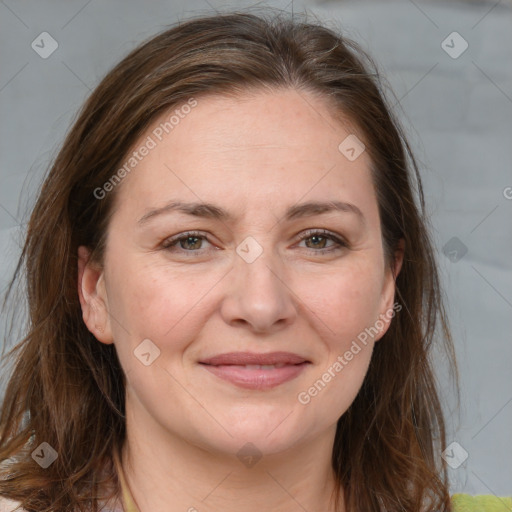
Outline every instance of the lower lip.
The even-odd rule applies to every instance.
[[[282,367],[267,370],[263,369],[249,369],[243,366],[233,365],[223,365],[215,366],[202,364],[203,367],[221,379],[228,381],[237,386],[248,389],[264,390],[273,388],[297,377],[311,363],[305,362],[304,363],[293,365],[286,365]]]

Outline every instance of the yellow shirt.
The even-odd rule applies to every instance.
[[[453,506],[453,511],[456,512],[512,512],[512,497],[499,497],[492,495],[481,495],[473,496],[466,494],[454,494],[451,499]]]
[[[452,495],[451,501],[454,512],[512,512],[512,497],[499,497],[492,495],[482,495],[472,496],[468,494],[459,493]],[[116,464],[122,489],[124,512],[140,512],[131,494],[122,470],[121,464]]]

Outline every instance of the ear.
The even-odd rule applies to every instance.
[[[401,270],[403,262],[405,250],[405,241],[402,237],[399,241],[394,253],[394,259],[390,266],[386,268],[385,276],[382,291],[381,309],[380,311],[379,320],[384,324],[382,329],[376,337],[374,341],[379,341],[388,329],[392,319],[395,316],[396,312],[402,310],[402,305],[398,304],[394,308],[394,304],[396,285],[396,280]]]
[[[394,254],[394,260],[392,270],[394,280],[395,282],[401,270],[403,262],[405,250],[405,241],[403,237],[399,241]]]
[[[78,290],[83,319],[89,331],[101,342],[107,344],[113,343],[113,339],[111,331],[110,318],[108,311],[108,303],[103,270],[96,265],[89,263],[90,255],[90,251],[84,246],[78,247]]]

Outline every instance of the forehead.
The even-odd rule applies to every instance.
[[[329,193],[331,200],[340,199],[344,189],[354,202],[374,193],[370,173],[370,160],[365,150],[352,162],[339,148],[350,137],[362,138],[356,126],[348,120],[344,123],[332,115],[332,107],[324,100],[304,91],[282,90],[273,92],[261,91],[233,97],[214,95],[196,97],[194,106],[190,108],[173,107],[156,118],[134,146],[133,152],[145,145],[150,148],[123,181],[120,193],[122,202],[128,200],[142,208],[161,205],[178,193],[193,201],[206,200],[238,203],[241,208],[250,201],[265,207],[287,197],[293,202],[302,198],[312,200]]]
[[[308,92],[291,89],[285,89],[272,92],[259,90],[233,96],[210,95],[197,97],[195,107],[185,110],[184,106],[174,108],[160,115],[147,131],[159,146],[168,143],[184,156],[185,151],[180,151],[180,147],[194,148],[197,154],[217,152],[222,159],[222,153],[246,152],[272,149],[276,152],[292,149],[297,152],[297,157],[308,157],[319,158],[318,150],[337,151],[340,137],[359,132],[358,128],[346,116],[339,120],[340,114],[335,119],[333,105],[325,98],[320,98]]]

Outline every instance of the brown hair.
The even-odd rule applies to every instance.
[[[100,344],[83,323],[77,288],[77,246],[84,245],[93,250],[93,259],[101,264],[106,233],[116,189],[98,201],[93,192],[110,179],[149,124],[164,111],[205,94],[239,94],[249,90],[290,88],[316,95],[333,105],[340,118],[351,120],[360,133],[370,157],[372,177],[376,190],[387,264],[391,265],[400,240],[405,240],[404,262],[396,281],[396,293],[403,307],[375,348],[366,378],[354,402],[338,421],[332,460],[337,480],[344,489],[347,508],[353,512],[451,510],[446,465],[439,455],[446,443],[442,408],[431,359],[432,348],[440,344],[459,383],[454,352],[426,216],[422,186],[417,164],[401,128],[388,104],[376,64],[357,44],[323,25],[281,14],[257,15],[247,12],[234,12],[187,20],[141,44],[108,73],[86,101],[44,183],[31,216],[23,250],[6,296],[24,268],[28,303],[28,334],[9,354],[15,365],[7,389],[0,418],[0,460],[8,459],[0,473],[0,495],[19,501],[30,511],[98,510],[100,490],[108,484],[117,492],[119,486],[112,455],[119,454],[125,438],[124,397],[125,379],[113,345]],[[29,455],[43,441],[55,448],[59,457],[46,470],[39,467]]]

